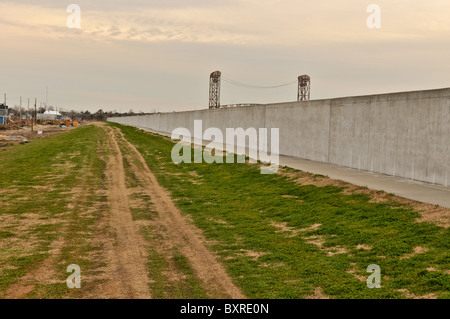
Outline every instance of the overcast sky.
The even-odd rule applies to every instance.
[[[97,0],[93,1],[77,0],[66,1],[54,0],[0,0],[0,61],[1,65],[0,94],[7,93],[9,106],[19,104],[19,97],[23,96],[25,107],[27,97],[45,102],[48,85],[48,103],[64,109],[88,110],[153,111],[165,112],[208,108],[209,73],[219,69],[227,79],[260,86],[273,86],[294,81],[303,73],[311,76],[311,99],[450,87],[450,1],[446,0],[338,0],[152,0]],[[297,89],[296,84],[276,89],[250,89],[222,83],[221,104],[296,101]],[[67,5],[77,3],[81,9],[81,29],[67,28]],[[372,2],[381,7],[381,29],[368,29],[366,22],[370,14],[365,11]]]

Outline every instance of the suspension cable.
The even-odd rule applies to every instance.
[[[222,76],[223,81],[232,85],[238,86],[241,87],[259,89],[270,89],[283,87],[291,85],[298,82],[299,81],[295,81],[279,85],[271,86],[261,86],[248,84],[233,80]]]

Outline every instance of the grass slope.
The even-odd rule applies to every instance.
[[[309,185],[300,185],[280,174],[261,176],[258,165],[238,164],[173,164],[170,156],[173,142],[160,136],[143,132],[131,127],[109,124],[120,128],[126,137],[141,153],[161,184],[170,191],[182,213],[191,215],[197,227],[201,228],[208,240],[215,242],[211,247],[220,257],[234,281],[249,298],[303,298],[313,294],[319,288],[331,298],[405,298],[412,295],[421,296],[428,294],[441,298],[450,298],[450,230],[425,222],[415,222],[420,214],[406,206],[395,202],[381,203],[370,202],[370,196],[363,194],[344,194],[342,188],[333,186],[318,187]],[[365,280],[370,274],[365,271],[370,264],[377,264],[381,267],[382,279],[380,289],[368,289]],[[423,247],[425,251],[406,258],[417,247]],[[288,227],[282,231],[280,224]],[[310,227],[318,223],[321,227]]]
[[[39,285],[31,290],[28,295],[31,298],[48,298],[75,297],[82,293],[78,290],[68,290],[65,281],[69,274],[65,271],[68,265],[74,263],[80,265],[86,275],[93,270],[94,265],[84,256],[93,249],[89,241],[90,236],[85,234],[92,233],[100,209],[88,209],[100,203],[104,203],[104,198],[97,196],[95,190],[101,188],[104,164],[97,156],[97,143],[103,139],[101,130],[94,126],[87,126],[61,134],[51,136],[47,138],[34,140],[29,144],[19,145],[0,153],[0,219],[1,227],[0,236],[1,240],[0,251],[0,298],[8,287],[16,283],[26,274],[41,267],[43,272],[53,268],[57,271],[50,279],[58,278],[61,282]],[[42,264],[50,255],[50,250],[58,249],[58,257],[50,259],[43,268]],[[84,187],[83,191],[76,195],[73,194],[73,189]],[[35,273],[37,277],[42,273]]]

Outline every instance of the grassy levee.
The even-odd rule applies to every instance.
[[[364,194],[346,194],[341,187],[332,186],[318,187],[310,185],[300,185],[283,174],[261,175],[258,165],[240,164],[174,164],[171,159],[171,151],[174,143],[166,138],[141,131],[135,128],[116,124],[108,124],[120,128],[126,137],[141,153],[161,184],[170,191],[178,207],[183,213],[191,216],[195,224],[211,243],[210,249],[216,252],[235,282],[247,297],[254,298],[303,298],[317,295],[318,291],[332,298],[403,298],[428,295],[438,298],[450,298],[450,230],[427,222],[418,222],[419,213],[404,204],[393,201],[377,203],[371,201],[371,196]],[[366,279],[372,274],[367,272],[367,266],[377,264],[381,269],[381,288],[368,289]]]
[[[58,298],[79,296],[81,292],[76,289],[69,290],[64,281],[70,274],[66,272],[67,265],[78,264],[85,274],[90,272],[93,266],[86,256],[92,249],[89,239],[99,210],[92,208],[94,204],[105,202],[94,190],[101,188],[104,163],[98,158],[97,147],[102,133],[97,126],[86,126],[46,138],[33,140],[30,144],[20,145],[0,153],[0,298],[4,297],[8,289],[14,294],[15,284],[21,286],[26,297],[35,298]],[[42,284],[32,277],[46,278]]]

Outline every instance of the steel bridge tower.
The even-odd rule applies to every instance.
[[[212,73],[211,73],[210,77],[209,96],[209,109],[220,108],[220,93],[221,77],[221,73],[220,71],[216,71]]]
[[[307,75],[302,75],[298,77],[298,96],[297,101],[309,101],[310,99],[310,77]]]

